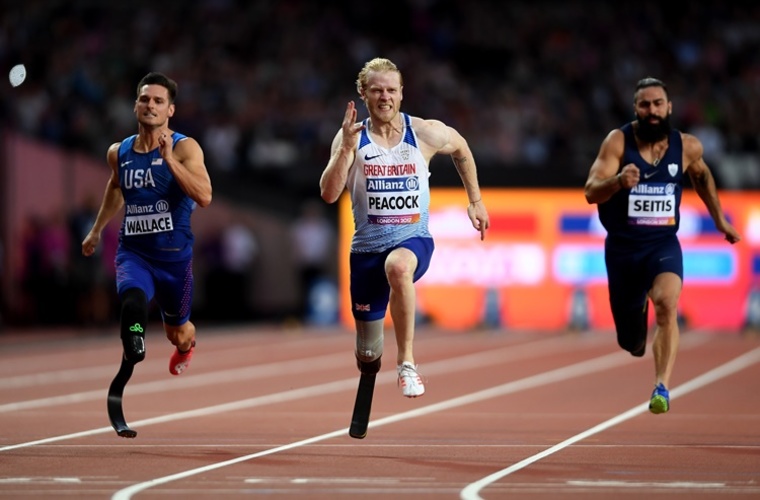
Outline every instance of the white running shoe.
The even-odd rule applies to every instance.
[[[423,395],[425,391],[424,385],[415,365],[408,362],[405,362],[397,366],[398,380],[398,385],[401,387],[403,396],[410,398],[415,398]]]

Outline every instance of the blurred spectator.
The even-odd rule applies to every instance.
[[[22,280],[26,317],[26,321],[50,325],[70,322],[72,315],[72,303],[68,288],[68,233],[59,216],[47,218],[35,215],[28,220],[22,236],[23,254],[25,258]]]
[[[2,239],[0,239],[0,331],[1,333],[4,324],[6,312],[7,303],[5,298],[4,287],[1,285],[4,281],[4,273],[5,257],[3,243]]]
[[[375,21],[366,3],[218,0],[155,3],[149,1],[73,2],[65,0],[5,1],[0,22],[0,68],[25,63],[28,77],[21,86],[0,85],[0,124],[75,153],[89,154],[101,161],[109,138],[133,134],[135,87],[127,83],[151,70],[173,72],[180,86],[182,113],[176,117],[175,128],[200,139],[217,196],[238,199],[294,220],[304,199],[314,195],[321,171],[312,166],[328,158],[336,121],[342,116],[333,103],[354,98],[344,81],[355,78],[358,65],[374,56],[389,56],[403,68],[414,68],[413,76],[405,81],[404,93],[412,114],[438,116],[469,138],[484,187],[582,187],[598,147],[598,138],[633,116],[630,83],[648,75],[663,79],[676,97],[674,122],[699,138],[720,188],[760,190],[760,3],[707,0],[678,6],[678,16],[655,0],[642,0],[633,8],[622,3],[573,0],[546,3],[490,0],[466,3],[443,0],[393,2],[395,31]],[[60,251],[51,249],[50,224],[67,232],[64,221],[30,220],[25,289],[27,322],[42,313],[73,321],[74,304],[55,312],[66,300],[51,301],[51,290],[62,287],[64,299],[76,296],[68,286],[86,287],[79,262],[60,260]],[[241,287],[250,283],[223,258],[223,237],[220,232],[213,271],[206,280],[211,309],[223,317],[247,314],[249,289],[235,294],[242,302],[234,307],[224,292],[229,277]],[[302,310],[310,282],[320,274],[301,251],[319,253],[318,243],[294,243],[299,270]],[[101,259],[111,297],[116,233],[111,231]],[[455,169],[433,167],[434,186],[461,185]],[[76,321],[96,322],[101,310],[82,298]],[[229,236],[238,248],[257,246],[254,237]],[[16,293],[6,295],[6,304],[20,300]],[[247,273],[254,273],[256,249]]]
[[[205,132],[202,137],[202,143],[206,152],[206,160],[209,166],[220,171],[229,172],[233,171],[239,166],[239,152],[241,137],[241,131],[234,122],[224,119],[220,114],[215,114],[212,121],[208,125]]]
[[[572,0],[546,4],[489,0],[467,4],[443,0],[394,3],[394,19],[403,37],[372,21],[365,3],[338,4],[287,0],[272,2],[232,0],[164,3],[158,12],[149,0],[115,0],[105,3],[33,0],[6,4],[1,18],[0,67],[25,62],[28,78],[21,87],[0,86],[0,120],[35,136],[101,157],[103,137],[124,136],[136,90],[122,83],[149,69],[177,73],[183,102],[182,130],[203,140],[210,168],[236,175],[229,184],[247,183],[247,192],[276,190],[293,199],[303,198],[305,186],[315,186],[319,173],[307,167],[316,158],[328,157],[332,133],[325,132],[337,117],[331,106],[346,77],[353,77],[358,62],[378,55],[393,57],[402,69],[413,66],[415,77],[404,84],[414,114],[435,114],[469,138],[485,186],[582,186],[600,135],[632,116],[628,82],[650,75],[665,80],[679,100],[674,123],[710,135],[704,143],[715,146],[713,169],[719,178],[723,162],[760,153],[760,28],[760,4],[706,0],[685,5],[675,18],[655,0],[641,0],[634,11],[624,4]],[[438,185],[458,185],[459,179],[447,170],[433,177]],[[167,33],[177,42],[166,46]],[[120,13],[127,10],[133,14],[126,20]]]
[[[237,221],[221,228],[217,234],[209,238],[203,249],[208,271],[206,277],[206,314],[209,319],[226,322],[233,321],[247,321],[255,319],[251,304],[251,284],[253,279],[254,268],[259,252],[258,242],[252,230],[242,222]]]
[[[332,224],[325,215],[325,204],[320,200],[312,199],[302,204],[300,216],[294,222],[291,229],[294,264],[297,270],[299,279],[299,307],[302,318],[306,315],[308,306],[308,299],[312,288],[319,278],[332,278],[330,274],[333,262],[336,257],[336,232]]]
[[[99,200],[92,196],[88,196],[81,207],[76,207],[69,217],[69,233],[70,241],[69,250],[70,268],[69,293],[72,297],[74,307],[75,323],[85,326],[103,326],[111,321],[111,305],[116,285],[109,280],[103,260],[103,254],[108,251],[108,244],[99,245],[92,257],[84,257],[82,253],[82,243],[89,232],[97,216],[99,205]]]
[[[724,165],[725,145],[723,137],[718,128],[709,123],[703,123],[690,129],[689,132],[699,139],[704,146],[703,157],[705,161],[709,166],[716,165]],[[725,169],[720,169],[715,176],[718,188],[726,187],[727,182]]]

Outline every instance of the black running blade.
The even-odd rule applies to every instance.
[[[112,426],[120,437],[131,438],[136,437],[137,432],[129,428],[124,417],[122,403],[123,392],[127,383],[130,379],[134,368],[134,364],[123,357],[119,371],[113,380],[109,388],[107,403],[108,416]]]
[[[376,377],[376,374],[361,374],[360,377],[349,433],[350,436],[357,439],[363,439],[367,434]]]

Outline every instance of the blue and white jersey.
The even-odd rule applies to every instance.
[[[121,190],[124,198],[124,215],[119,236],[120,247],[133,251],[147,258],[162,261],[175,261],[184,260],[191,257],[194,237],[191,231],[190,219],[196,203],[184,193],[161,156],[158,148],[144,154],[134,151],[133,146],[137,136],[133,135],[122,141],[118,153],[118,173]],[[174,146],[182,140],[187,139],[185,135],[175,132],[172,134]]]
[[[430,195],[429,182],[429,166],[418,146],[418,140],[411,124],[411,118],[402,112],[403,123],[402,140],[389,150],[373,142],[369,133],[367,119],[361,134],[354,163],[349,170],[347,178],[347,188],[351,196],[355,230],[350,250],[355,253],[377,253],[396,246],[410,237],[431,237],[428,228]]]

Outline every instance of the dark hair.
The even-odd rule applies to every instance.
[[[176,99],[178,87],[176,82],[161,73],[152,72],[149,73],[141,79],[137,86],[137,94],[138,98],[144,85],[159,85],[165,87],[168,91],[170,103],[174,103],[175,99]]]
[[[634,94],[634,102],[635,104],[639,90],[650,87],[661,87],[664,91],[666,95],[666,99],[670,100],[669,99],[668,92],[666,84],[662,81],[656,78],[651,77],[647,77],[642,79],[637,82]]]

